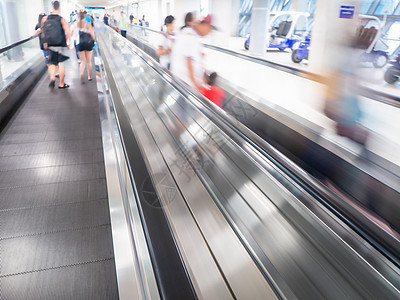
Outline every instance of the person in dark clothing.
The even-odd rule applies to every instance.
[[[133,22],[134,17],[132,13],[129,18],[130,20],[131,25]]]
[[[103,19],[105,24],[108,25],[109,25],[109,18],[107,14],[104,15],[104,19]]]
[[[40,13],[38,17],[38,22],[35,27],[35,31],[32,35],[32,37],[39,35],[39,44],[44,56],[46,64],[49,66],[49,51],[45,49],[44,48],[42,34],[42,27],[47,18],[46,14],[44,13]]]
[[[59,1],[54,1],[53,6],[54,9],[48,17],[47,15],[47,20],[45,21],[42,29],[44,36],[44,49],[49,49],[49,65],[50,80],[49,88],[55,88],[56,75],[57,65],[59,70],[59,80],[60,78],[59,87],[60,89],[64,89],[70,86],[64,82],[65,72],[63,62],[70,58],[66,55],[67,51],[67,44],[70,38],[70,33],[68,24],[66,20],[60,16],[60,5]]]

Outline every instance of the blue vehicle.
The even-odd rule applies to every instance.
[[[357,32],[357,43],[356,48],[362,50],[360,54],[360,62],[365,62],[372,63],[375,68],[381,68],[385,66],[389,59],[389,55],[387,51],[388,47],[381,39],[386,17],[384,18],[384,22],[381,22],[378,18],[374,16],[360,15],[360,26]],[[292,61],[299,64],[303,59],[308,59],[310,43],[310,36],[307,36],[303,42],[293,46]]]
[[[385,81],[390,84],[393,84],[399,80],[400,76],[400,53],[399,53],[396,58],[388,63],[392,65],[385,71],[384,78]]]
[[[294,63],[299,63],[304,59],[308,59],[309,51],[310,44],[311,38],[310,36],[306,36],[305,40],[299,43],[298,47],[295,49],[293,49],[292,53],[291,58]]]
[[[309,14],[302,12],[295,12],[282,11],[282,12],[270,13],[270,19],[269,40],[268,49],[278,49],[282,51],[288,48],[292,49],[293,45],[297,43],[303,39],[304,35],[308,30],[308,18]],[[250,41],[250,35],[248,35],[243,47],[247,50],[249,49]]]

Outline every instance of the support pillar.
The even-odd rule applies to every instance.
[[[230,37],[238,35],[239,14],[240,0],[212,0],[210,3],[210,7],[209,11],[213,16],[215,25],[218,30],[212,33],[212,44],[222,47],[229,47],[230,43]]]
[[[330,71],[342,67],[349,52],[349,46],[356,30],[359,10],[361,0],[341,0],[333,1],[317,0],[315,12],[314,24],[312,32],[309,63],[310,71],[322,75]],[[342,6],[349,7],[354,7],[353,17],[349,18],[348,11]]]
[[[267,48],[267,43],[269,39],[268,34],[269,10],[270,4],[270,0],[254,0],[253,4],[251,20],[250,43],[250,54],[254,56],[264,56]]]

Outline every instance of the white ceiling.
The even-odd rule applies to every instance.
[[[84,6],[88,6],[107,7],[119,5],[125,5],[129,2],[126,0],[75,0],[76,3],[81,5]]]

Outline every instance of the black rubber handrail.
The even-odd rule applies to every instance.
[[[32,36],[34,37],[29,37],[24,39],[8,45],[4,47],[0,48],[0,54],[1,54],[20,45],[25,43],[37,37],[38,36]]]
[[[243,125],[232,121],[228,115],[213,106],[206,101],[202,102],[203,107],[201,110],[207,115],[206,110],[213,112],[218,117],[213,120],[221,126],[230,128],[246,141],[247,141],[267,157],[273,161],[277,167],[287,174],[315,197],[341,220],[367,241],[376,249],[397,266],[400,266],[400,245],[395,237],[387,233],[379,227],[375,226],[371,228],[370,224],[364,229],[364,225],[365,216],[355,209],[340,200],[341,198],[309,174],[302,169],[288,158],[283,155],[276,149],[253,132]],[[186,97],[190,99],[190,95],[202,100],[203,96],[200,93],[192,89],[179,80],[174,78],[157,64],[149,65],[159,74],[164,77],[168,77],[171,84],[181,92]],[[137,54],[147,63],[153,59],[146,53],[138,48]],[[362,218],[361,225],[359,220],[351,220],[345,212],[350,212]]]
[[[325,83],[329,80],[325,77],[315,73],[290,66],[267,60],[263,58],[255,57],[232,50],[213,45],[208,44],[204,44],[205,47],[216,51],[222,52],[226,54],[231,55],[235,57],[243,59],[267,66],[282,71],[301,77],[315,81],[321,83]],[[374,90],[365,86],[361,86],[361,95],[382,103],[396,107],[400,109],[400,98],[398,96],[380,91]],[[149,31],[155,33],[162,34],[162,32],[156,30],[141,26],[137,25],[131,25],[131,26]]]

